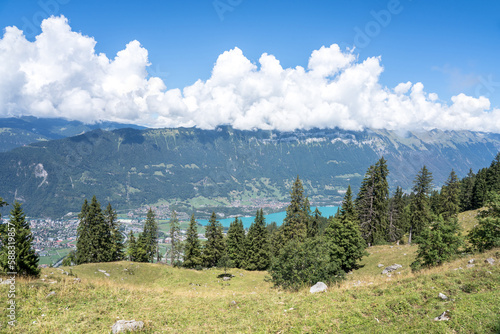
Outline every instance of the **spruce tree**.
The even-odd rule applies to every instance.
[[[477,219],[478,219],[478,223],[468,234],[467,238],[471,246],[471,250],[481,252],[492,249],[496,247],[500,247],[500,194],[492,192],[488,194],[486,205],[488,209],[479,213]]]
[[[307,228],[310,216],[308,210],[310,210],[307,199],[304,196],[304,192],[302,183],[298,176],[297,177],[290,192],[291,200],[290,204],[286,210],[286,216],[283,222],[283,243],[295,238],[302,242],[307,237]]]
[[[8,224],[4,225],[2,233],[0,235],[0,239],[2,247],[0,251],[0,265],[5,272],[11,272],[16,273],[21,276],[27,276],[38,277],[40,273],[40,268],[38,267],[39,257],[36,253],[33,244],[34,238],[20,204],[16,201],[10,213],[10,218]],[[5,204],[0,197],[1,206]]]
[[[89,255],[91,242],[90,227],[87,216],[89,209],[87,199],[85,199],[79,216],[79,224],[77,228],[76,257],[76,264],[90,263],[90,259]]]
[[[227,253],[236,268],[242,268],[246,255],[246,247],[245,232],[242,221],[236,217],[234,221],[231,223],[227,233],[226,244]]]
[[[479,170],[476,176],[473,189],[472,199],[472,203],[473,209],[477,209],[482,208],[485,203],[487,197],[488,189],[487,179],[488,169],[484,168]]]
[[[108,262],[112,260],[112,246],[111,231],[109,226],[105,219],[99,203],[94,195],[88,209],[87,217],[90,228],[90,247],[89,262],[95,263],[104,262]]]
[[[124,246],[123,244],[124,238],[122,234],[119,229],[119,223],[117,219],[117,215],[115,210],[112,207],[110,203],[109,203],[104,213],[105,219],[109,227],[111,234],[111,261],[120,261],[124,259],[124,249],[123,251]]]
[[[348,191],[344,197],[342,209],[338,218],[331,217],[323,235],[328,245],[330,259],[337,259],[340,264],[340,268],[345,272],[349,272],[357,267],[357,263],[363,256],[367,256],[365,239],[364,241],[360,231],[359,224],[351,219],[354,217],[353,211],[352,200],[350,191]]]
[[[143,232],[139,234],[139,235],[136,242],[135,253],[135,261],[138,262],[150,262],[151,260],[151,255],[154,259],[154,254],[151,254],[150,249],[150,245],[148,242],[148,235]]]
[[[132,229],[129,233],[127,244],[128,244],[127,251],[127,253],[129,261],[136,261],[137,251],[137,245],[135,237],[132,231]]]
[[[351,187],[349,184],[343,200],[341,206],[338,210],[337,217],[340,218],[341,216],[345,218],[344,219],[356,222],[358,221],[358,215],[355,208],[352,197],[352,192]]]
[[[145,253],[146,262],[153,262],[156,255],[158,251],[158,226],[155,214],[151,207],[149,208],[144,226],[143,233],[141,234],[142,240],[140,237],[138,243],[138,248],[142,248]]]
[[[215,213],[213,211],[206,228],[205,236],[207,240],[205,243],[203,250],[203,262],[206,267],[213,267],[217,265],[220,259],[224,253],[224,248],[225,248],[222,230],[222,226],[218,220]]]
[[[194,213],[191,218],[187,233],[187,236],[185,244],[184,261],[183,266],[187,268],[195,268],[202,265],[202,259],[200,243],[198,238],[197,225],[195,220]]]
[[[387,222],[388,211],[389,191],[387,177],[389,173],[387,166],[387,161],[382,157],[374,166],[370,166],[366,173],[356,200],[356,209],[359,215],[360,226],[363,237],[368,244],[372,245],[382,243],[386,240]]]
[[[244,268],[248,270],[266,270],[270,263],[270,258],[268,242],[268,234],[262,209],[257,211],[255,219],[251,226],[250,226],[248,234],[246,238],[246,258],[244,262]]]
[[[390,200],[389,205],[388,225],[387,236],[387,241],[394,242],[400,239],[404,234],[408,227],[407,224],[407,220],[405,212],[405,202],[403,192],[401,187],[397,187],[396,192]]]
[[[316,207],[310,219],[308,227],[307,236],[308,238],[312,238],[320,235],[320,231],[321,217],[321,213],[317,207]]]
[[[487,171],[486,176],[487,191],[489,192],[491,191],[496,192],[500,192],[500,152],[498,152],[495,158],[492,162],[490,166]]]
[[[442,188],[440,196],[440,215],[441,213],[446,221],[449,218],[456,217],[460,210],[460,183],[457,176],[453,169],[445,183],[445,184]]]
[[[460,207],[462,212],[465,211],[472,210],[473,208],[473,201],[472,203],[474,185],[475,181],[475,175],[471,168],[470,170],[466,177],[462,179],[460,190]]]
[[[420,234],[416,238],[418,244],[418,248],[416,260],[411,264],[412,270],[417,270],[422,267],[427,267],[436,266],[450,260],[458,254],[459,249],[463,244],[462,236],[460,234],[460,227],[457,218],[453,217],[446,220],[440,215],[438,219],[431,223],[429,227],[424,227]]]
[[[431,191],[432,179],[432,175],[424,165],[415,178],[413,189],[414,195],[410,204],[410,225],[409,244],[411,244],[413,235],[417,236],[430,224],[431,218],[431,214],[429,196]]]
[[[170,227],[171,249],[171,264],[175,266],[180,266],[181,257],[182,249],[182,244],[180,238],[181,237],[180,232],[180,225],[175,211],[173,211],[170,222]]]

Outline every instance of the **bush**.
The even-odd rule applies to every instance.
[[[271,264],[269,271],[271,279],[275,286],[290,290],[297,290],[306,284],[311,285],[321,281],[326,283],[330,283],[344,279],[344,273],[341,269],[341,262],[336,258],[330,258],[329,251],[325,241],[322,237],[308,238],[303,242],[293,239],[286,243],[279,253],[277,257],[273,258]]]

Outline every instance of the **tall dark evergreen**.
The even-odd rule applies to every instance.
[[[476,176],[473,189],[472,202],[473,209],[477,209],[481,208],[485,204],[487,196],[488,190],[487,179],[488,169],[484,168],[479,170]]]
[[[85,201],[80,214],[80,221],[77,233],[78,234],[76,259],[78,264],[87,263],[107,262],[112,261],[112,252],[113,248],[112,237],[110,227],[106,220],[100,206],[100,204],[94,195],[90,204]]]
[[[203,250],[203,262],[206,267],[212,267],[216,266],[223,255],[224,255],[225,247],[222,230],[223,230],[222,226],[218,220],[214,211],[212,214],[206,227],[205,234],[206,240]]]
[[[158,251],[158,225],[156,220],[156,216],[152,208],[149,208],[144,225],[143,233],[141,235],[142,239],[139,237],[138,247],[143,249],[145,254],[143,259],[147,262],[153,262],[156,255]]]
[[[105,219],[109,227],[111,234],[111,261],[119,261],[124,259],[124,244],[123,246],[124,239],[123,235],[120,230],[116,212],[112,207],[109,202],[108,205],[104,213]]]
[[[298,176],[297,177],[290,192],[291,200],[290,204],[286,210],[286,216],[283,222],[283,233],[282,242],[285,243],[292,239],[297,239],[302,242],[307,236],[307,228],[310,216],[309,215],[310,208],[308,200],[304,195],[304,191],[302,183]]]
[[[488,169],[486,176],[487,190],[493,192],[500,193],[500,152],[498,152],[495,158]]]
[[[466,177],[462,179],[460,190],[460,208],[462,212],[474,209],[473,204],[473,194],[475,179],[475,175],[471,168]]]
[[[136,256],[137,258],[137,244],[136,239],[132,231],[130,231],[128,236],[127,245],[127,254],[129,261],[137,261]]]
[[[1,248],[0,253],[0,265],[4,272],[14,272],[21,276],[27,276],[38,277],[40,273],[40,268],[38,267],[39,257],[36,253],[33,244],[34,238],[20,204],[16,201],[10,213],[10,218],[7,225],[3,224],[0,233]],[[6,204],[0,197],[0,207]]]
[[[491,192],[488,196],[486,203],[487,210],[480,212],[477,218],[478,219],[478,223],[469,233],[467,237],[473,251],[483,252],[500,246],[500,193]]]
[[[412,198],[410,205],[410,225],[409,238],[408,242],[411,244],[413,237],[419,235],[423,230],[425,228],[429,226],[431,219],[430,199],[429,198],[432,187],[432,175],[424,165],[415,178],[413,189],[414,195]]]
[[[263,210],[261,209],[257,211],[255,219],[251,225],[247,236],[246,237],[246,257],[244,261],[244,268],[248,270],[266,270],[270,263],[270,257],[268,241],[268,235]]]
[[[230,259],[233,263],[236,268],[242,268],[244,261],[246,257],[246,247],[245,232],[242,221],[236,217],[234,221],[231,223],[227,233],[226,243],[226,247],[227,253]]]
[[[170,252],[171,256],[171,265],[180,265],[181,258],[182,248],[180,229],[180,225],[175,211],[173,211],[170,222],[170,228],[171,248]]]
[[[369,245],[373,245],[385,242],[386,237],[389,196],[389,190],[387,178],[389,172],[387,166],[387,161],[382,157],[375,165],[369,167],[363,181],[356,200],[356,207],[359,217],[360,226],[363,237]]]
[[[401,187],[397,187],[395,192],[389,203],[388,224],[387,232],[386,237],[388,242],[394,242],[400,239],[404,234],[407,230],[408,227],[406,214],[405,209],[405,201],[403,191]]]
[[[316,206],[315,210],[310,218],[308,226],[307,236],[308,238],[312,238],[320,235],[321,215],[321,213],[317,207]]]
[[[446,221],[449,218],[456,217],[460,210],[460,181],[453,169],[445,183],[445,184],[442,188],[440,196],[440,213]]]
[[[349,184],[348,187],[343,199],[341,206],[338,211],[338,218],[343,217],[347,220],[354,222],[358,222],[358,215],[357,213],[353,202],[351,186]]]
[[[363,256],[367,256],[366,247],[366,243],[360,231],[359,224],[353,220],[352,194],[348,191],[344,197],[343,203],[343,207],[338,218],[331,217],[325,230],[324,237],[328,245],[330,259],[336,259],[340,262],[340,267],[344,272],[348,272],[357,267],[359,261]]]
[[[187,233],[184,251],[184,259],[183,266],[187,268],[194,268],[198,267],[202,265],[202,259],[201,248],[198,236],[197,226],[194,214],[191,217]]]

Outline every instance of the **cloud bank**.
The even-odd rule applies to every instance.
[[[487,97],[476,98],[462,94],[454,96],[447,102],[440,101],[436,94],[426,92],[422,83],[403,82],[392,88],[381,85],[379,79],[383,69],[380,56],[359,60],[354,52],[341,49],[335,44],[312,52],[307,67],[283,68],[274,56],[264,53],[255,65],[237,48],[227,51],[219,56],[207,81],[200,80],[182,89],[168,89],[162,80],[148,75],[148,51],[137,41],[132,41],[112,59],[95,51],[96,41],[91,37],[72,31],[65,16],[48,18],[41,23],[42,31],[33,42],[28,41],[17,27],[7,27],[0,43],[0,117],[27,115],[42,117],[60,117],[87,122],[103,120],[137,124],[153,127],[196,127],[210,129],[222,124],[229,124],[238,129],[270,129],[285,130],[338,127],[349,130],[368,128],[396,130],[425,130],[435,128],[446,130],[466,130],[500,132],[500,109],[491,107]]]

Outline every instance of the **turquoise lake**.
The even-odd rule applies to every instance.
[[[273,213],[264,216],[265,218],[266,224],[270,224],[274,221],[279,227],[283,222],[283,221],[286,216],[286,210],[281,212]],[[327,218],[336,214],[338,207],[336,206],[327,206],[325,207],[318,207],[319,211],[320,211],[322,216]],[[250,217],[239,217],[242,221],[245,228],[249,228],[256,216],[252,216]],[[225,227],[229,227],[230,223],[234,221],[234,218],[217,219]],[[196,221],[204,226],[208,224],[208,220],[201,219]],[[316,207],[311,207],[311,212],[315,211]]]

